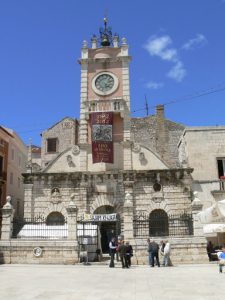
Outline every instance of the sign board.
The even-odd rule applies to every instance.
[[[83,217],[83,221],[102,222],[110,222],[117,221],[117,214],[115,213],[112,214],[84,214]]]

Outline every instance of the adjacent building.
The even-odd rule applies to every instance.
[[[212,213],[210,209],[214,207],[216,208],[218,204],[223,206],[223,201],[225,198],[225,126],[206,126],[202,127],[186,127],[182,134],[178,146],[180,163],[184,166],[190,166],[193,168],[192,179],[193,177],[192,186],[192,190],[198,193],[198,198],[202,206],[203,211],[207,212],[204,218],[204,232],[207,239],[212,241],[214,245],[223,245],[225,242],[225,215],[220,209],[217,214],[215,208]]]
[[[6,201],[7,183],[7,176],[8,158],[8,152],[9,142],[9,138],[12,137],[10,133],[1,126],[0,127],[0,208],[1,208],[5,205]],[[0,215],[0,226],[1,224],[1,213]]]

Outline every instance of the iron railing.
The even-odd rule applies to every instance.
[[[16,218],[13,221],[13,227],[12,238],[27,239],[66,239],[68,235],[68,228],[66,220],[66,218],[64,224],[62,224],[61,219],[59,223],[55,222],[51,224],[47,224],[46,221],[47,221],[45,217],[36,217],[34,218],[24,218],[20,219]]]
[[[149,215],[143,214],[138,215],[134,217],[133,223],[134,231],[134,237],[147,237],[175,236],[182,236],[193,235],[193,220],[191,214],[184,213],[180,215],[171,215],[155,216],[149,217]]]

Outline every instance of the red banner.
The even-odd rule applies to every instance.
[[[97,112],[91,114],[92,136],[92,151],[93,163],[105,162],[106,163],[113,163],[113,140],[112,136],[113,118],[113,113],[111,112]]]

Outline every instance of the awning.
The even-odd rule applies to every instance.
[[[219,201],[212,206],[201,212],[197,214],[197,216],[199,220],[202,224],[207,224],[213,222],[219,221],[223,218],[225,217],[225,200],[220,200],[222,201]]]
[[[225,223],[212,223],[210,224],[204,225],[203,227],[203,231],[205,234],[216,233],[220,233],[225,232]]]

